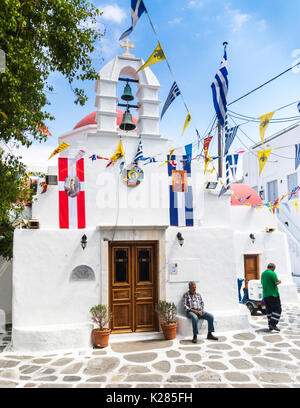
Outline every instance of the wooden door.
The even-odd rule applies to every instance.
[[[110,244],[109,250],[110,266],[110,286],[109,290],[110,296],[110,309],[112,312],[112,318],[111,327],[113,332],[154,331],[157,327],[157,323],[154,308],[156,301],[157,287],[156,289],[157,275],[157,243],[140,242],[130,243],[115,242]]]
[[[257,255],[244,255],[244,271],[245,285],[246,289],[248,286],[248,281],[251,280],[256,280],[260,279],[259,270],[259,256]]]

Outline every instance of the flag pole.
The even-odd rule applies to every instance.
[[[220,121],[218,121],[218,156],[218,174],[221,179],[222,177],[222,130]]]

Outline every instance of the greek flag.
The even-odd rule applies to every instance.
[[[143,13],[146,9],[144,5],[143,0],[131,0],[131,10],[132,22],[132,26],[127,30],[123,33],[119,39],[119,41],[123,39],[129,35],[133,30],[137,22]]]
[[[300,144],[296,144],[295,147],[295,169],[296,171],[300,163]]]
[[[176,82],[174,82],[170,90],[169,94],[165,103],[162,110],[161,115],[161,119],[170,105],[175,99],[179,94],[180,96],[180,91]]]
[[[231,128],[227,131],[225,133],[225,141],[224,156],[227,156],[232,143],[237,133],[238,127],[240,126],[236,126],[236,127]]]
[[[140,139],[137,150],[135,157],[133,161],[136,165],[139,160],[143,160],[143,153],[142,142]]]
[[[144,161],[149,160],[149,161],[144,163],[144,165],[146,165],[152,163],[157,163],[157,159],[156,161],[155,157],[149,157],[144,159],[146,160]]]
[[[228,179],[226,174],[227,182],[227,186],[229,183],[229,168],[231,171],[232,175],[235,180],[236,176],[237,167],[239,156],[238,154],[233,154],[235,155],[228,155],[226,158],[226,172],[227,174],[227,162],[228,164]]]
[[[170,226],[187,226],[191,227],[194,226],[193,196],[192,187],[189,183],[191,182],[191,163],[186,155],[167,155],[168,167],[169,184],[170,204],[169,212],[170,216]],[[174,191],[174,172],[181,176],[181,191]],[[185,178],[183,173],[187,174]]]
[[[219,69],[211,86],[212,90],[214,107],[220,123],[224,128],[227,111],[227,105],[228,83],[227,57],[226,48],[227,43],[224,43],[225,48],[224,49],[224,56]]]

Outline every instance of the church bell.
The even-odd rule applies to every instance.
[[[130,114],[129,110],[126,110],[123,115],[123,118],[121,123],[119,127],[121,130],[128,131],[134,130],[136,127],[132,119],[132,115]]]
[[[134,98],[132,94],[132,91],[130,85],[127,83],[124,89],[123,95],[121,97],[123,100],[128,101],[132,101]]]

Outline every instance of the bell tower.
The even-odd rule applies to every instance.
[[[98,134],[105,136],[115,136],[122,135],[128,131],[133,136],[148,138],[160,138],[159,127],[159,107],[160,103],[158,96],[160,85],[157,79],[149,67],[146,68],[137,73],[137,70],[145,63],[141,58],[137,58],[129,51],[134,49],[134,45],[130,43],[128,37],[125,42],[119,45],[126,50],[122,55],[117,56],[102,68],[99,73],[100,78],[96,81],[95,88],[96,95],[95,104],[97,111],[96,118]],[[123,127],[119,128],[116,120],[118,115],[116,109],[120,106],[130,106],[130,82],[136,83],[138,90],[136,94],[137,102],[131,109],[135,108],[138,114],[138,121],[135,130],[129,124],[129,129]],[[120,81],[125,81],[125,86],[122,98],[127,104],[122,104],[122,100],[118,101],[117,92],[117,87]],[[123,122],[130,124],[130,116],[123,117]],[[128,78],[120,78],[125,75]],[[130,114],[135,114],[131,110]],[[124,112],[128,111],[127,107]]]

